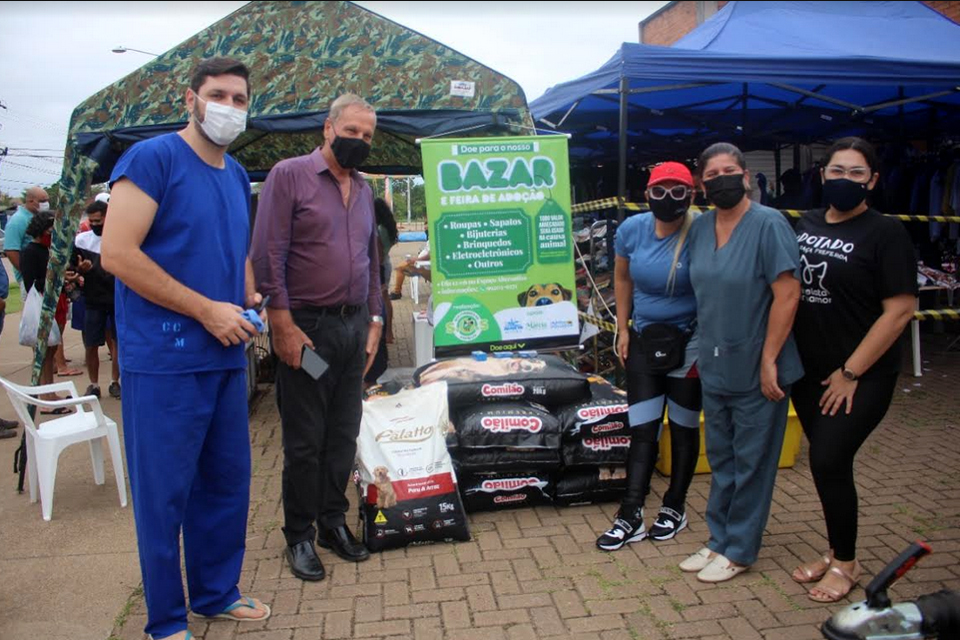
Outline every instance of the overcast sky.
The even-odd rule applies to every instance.
[[[70,113],[81,101],[151,60],[149,56],[131,51],[117,55],[110,50],[118,45],[161,54],[245,4],[241,2],[29,2],[0,2],[0,21],[5,31],[0,43],[0,105],[0,151],[7,146],[10,154],[0,163],[0,190],[17,195],[30,183],[48,185],[59,178]],[[367,8],[449,46],[520,83],[529,102],[543,94],[548,87],[583,75],[606,63],[622,42],[638,42],[638,22],[667,2],[564,2],[542,3],[496,2],[357,2]]]

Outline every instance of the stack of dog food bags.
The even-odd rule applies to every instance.
[[[588,399],[561,407],[558,412],[562,433],[562,468],[555,478],[555,496],[557,503],[562,505],[618,500],[624,491],[626,476],[625,466],[630,443],[627,395],[600,377],[591,377],[589,381],[590,395]]]
[[[532,354],[505,357],[477,356],[438,361],[421,368],[414,375],[418,385],[428,385],[440,381],[447,383],[450,406],[457,434],[457,446],[454,456],[459,473],[461,491],[467,511],[491,510],[551,503],[554,495],[553,476],[561,465],[561,430],[556,408],[562,404],[588,398],[589,388],[586,378],[558,357]]]

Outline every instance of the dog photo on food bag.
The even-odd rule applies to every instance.
[[[383,466],[378,466],[372,471],[375,479],[374,485],[377,487],[377,508],[381,509],[396,506],[397,502],[397,497],[390,479],[388,469]]]
[[[557,283],[549,283],[545,284],[533,285],[518,295],[518,302],[521,307],[533,307],[544,306],[571,300],[572,298],[572,292]]]

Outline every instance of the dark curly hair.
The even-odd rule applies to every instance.
[[[55,220],[55,214],[51,211],[36,213],[26,227],[25,233],[32,238],[39,238],[52,228]]]

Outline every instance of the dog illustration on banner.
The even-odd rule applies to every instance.
[[[390,508],[396,506],[397,499],[387,467],[379,466],[372,471],[375,479],[374,485],[377,487],[377,501],[376,505],[378,509]]]
[[[532,285],[518,295],[518,302],[521,307],[534,307],[543,306],[572,300],[572,292],[557,283],[548,283],[546,284]]]

